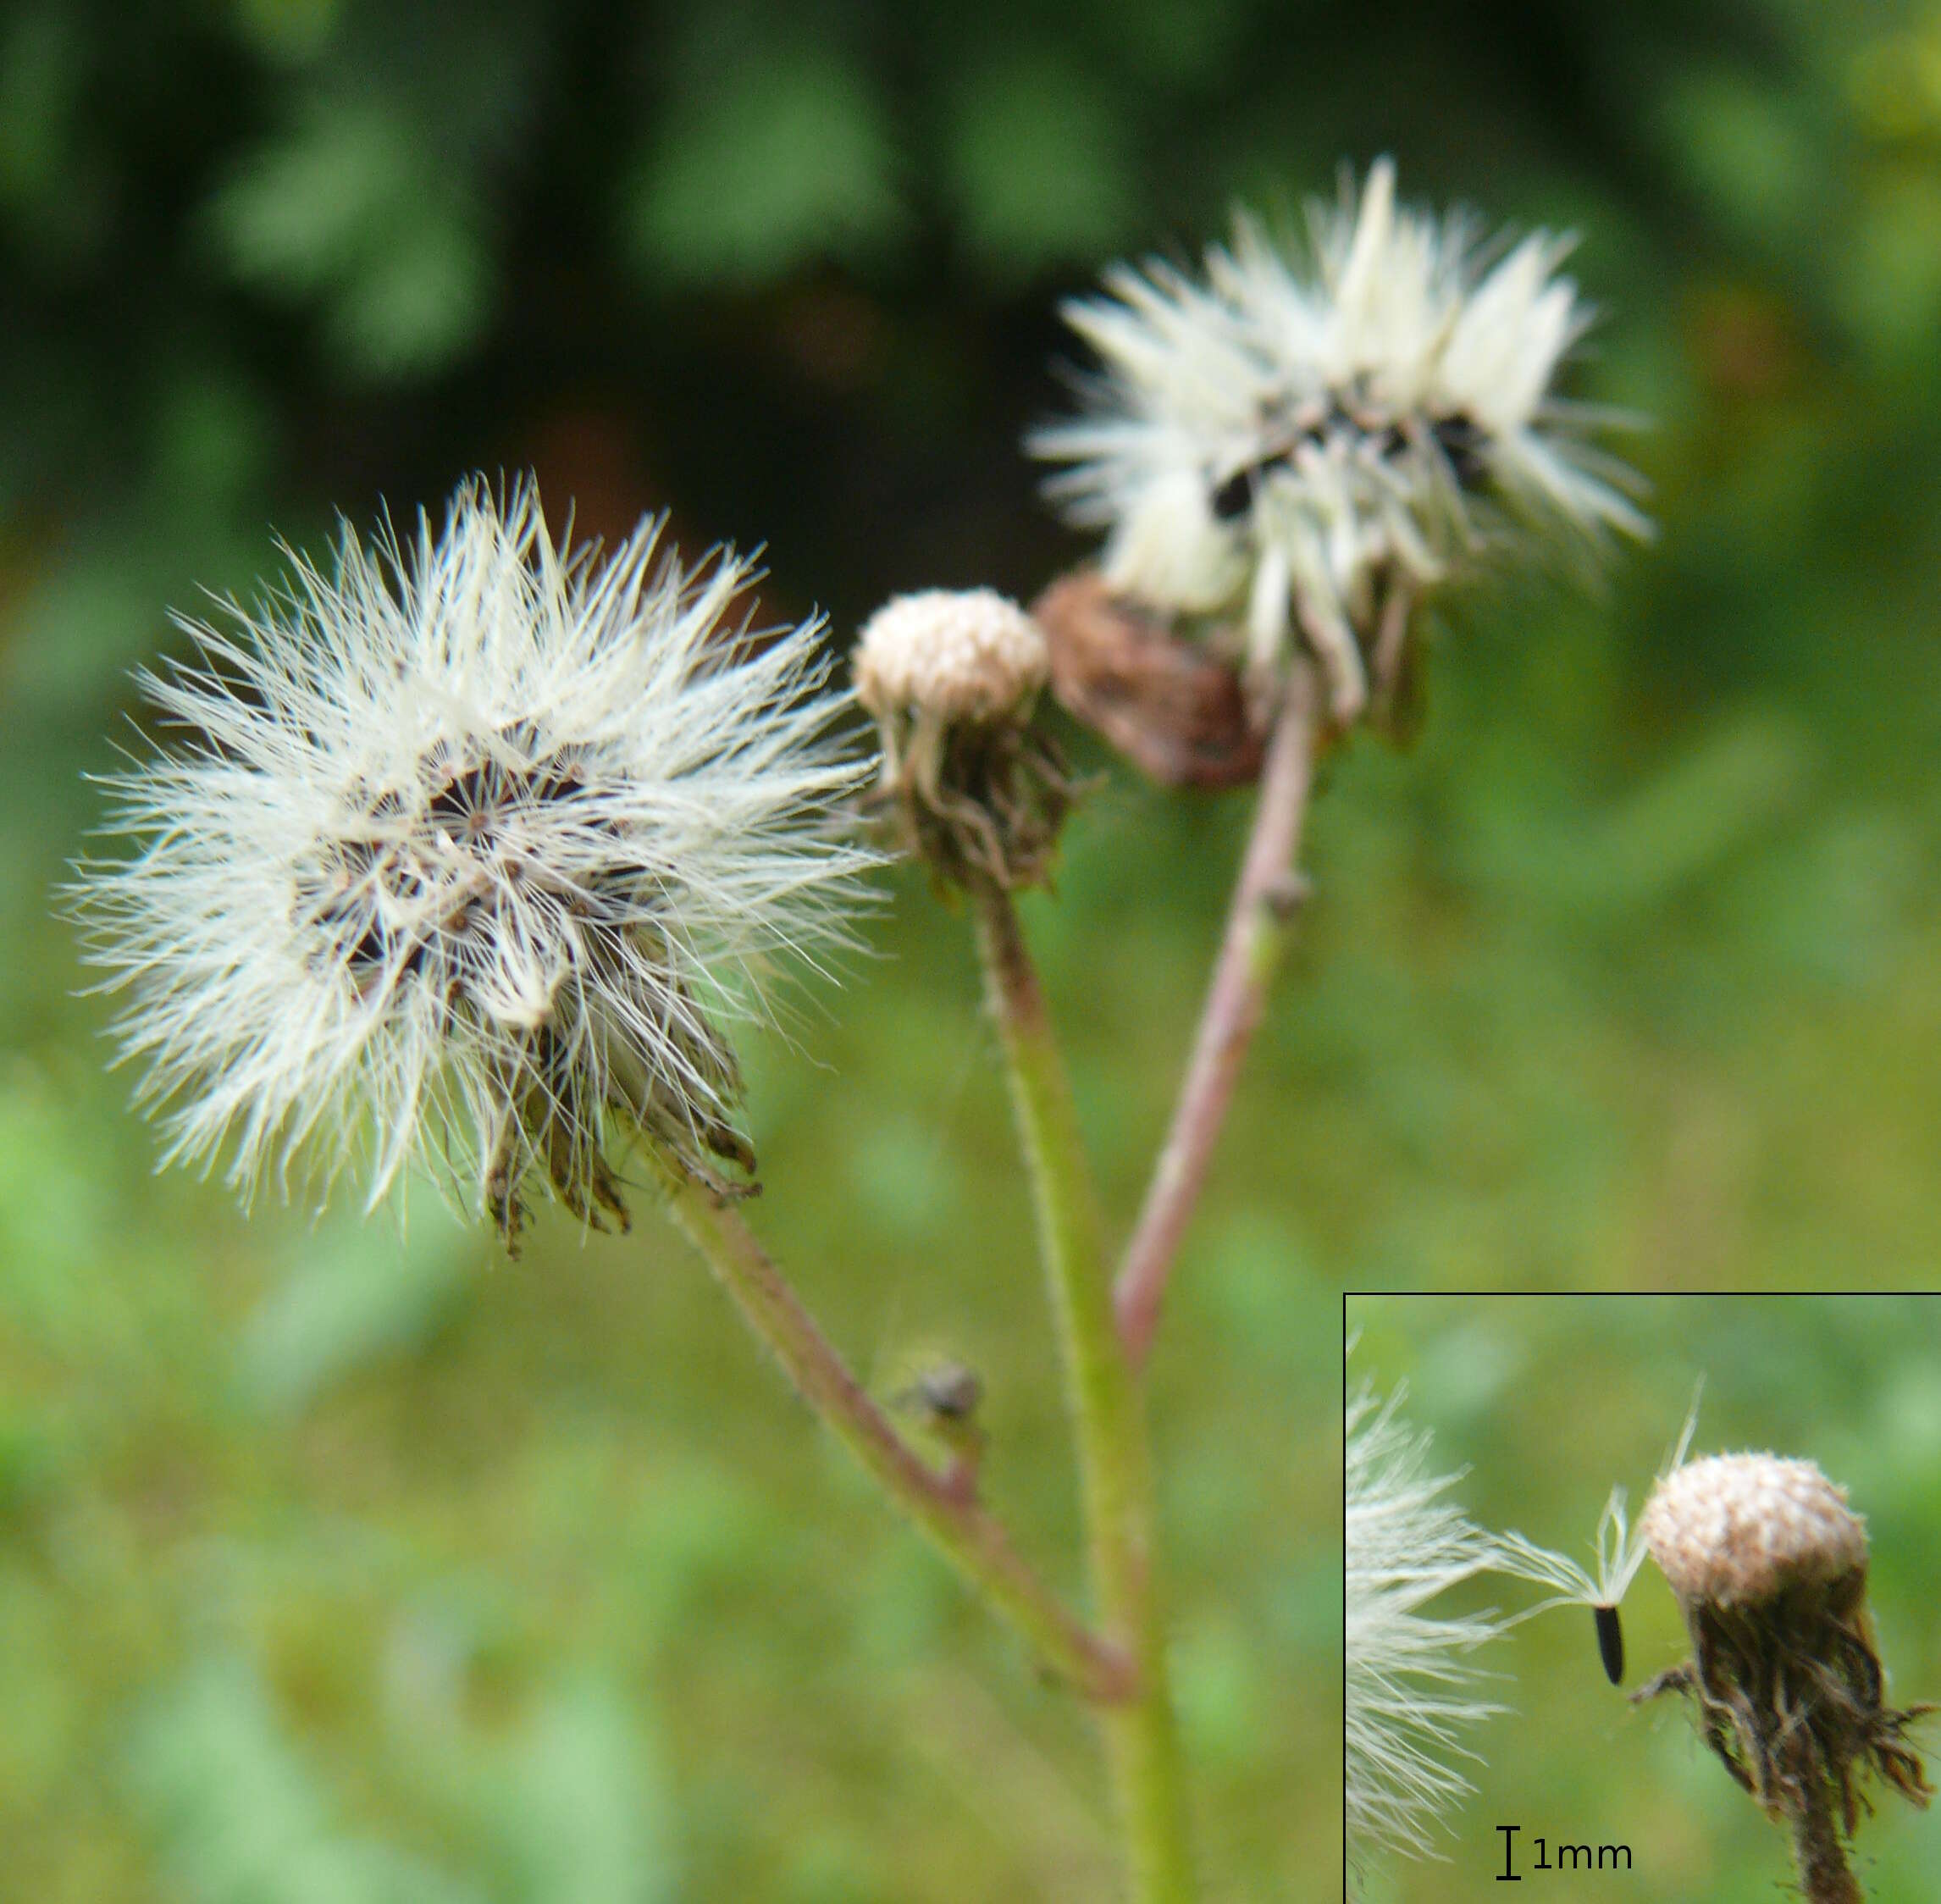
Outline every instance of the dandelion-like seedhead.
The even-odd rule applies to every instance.
[[[893,808],[904,845],[927,862],[941,880],[959,884],[979,877],[1008,888],[1042,880],[1074,791],[1061,752],[1031,719],[1049,670],[1044,632],[1020,606],[993,590],[929,590],[895,597],[870,617],[851,656],[855,696],[877,722],[883,761],[877,800]]]
[[[1482,1674],[1469,1656],[1501,1629],[1493,1613],[1442,1616],[1423,1609],[1445,1591],[1491,1569],[1498,1562],[1496,1544],[1448,1495],[1461,1476],[1432,1471],[1429,1435],[1412,1428],[1400,1414],[1402,1389],[1380,1402],[1365,1387],[1347,1403],[1345,1436],[1346,1509],[1345,1602],[1347,1823],[1350,1847],[1357,1856],[1382,1849],[1431,1856],[1434,1828],[1473,1788],[1451,1760],[1469,1755],[1459,1742],[1467,1730],[1500,1709],[1477,1696]]]
[[[500,497],[478,479],[459,489],[440,534],[424,516],[408,544],[386,529],[369,547],[346,524],[329,572],[297,556],[282,593],[217,625],[184,619],[195,652],[141,685],[186,739],[111,778],[114,825],[136,842],[130,857],[84,865],[73,899],[97,961],[130,1001],[119,1025],[124,1057],[147,1066],[136,1096],[166,1121],[169,1160],[208,1166],[228,1147],[227,1177],[247,1196],[267,1179],[286,1194],[299,1160],[321,1188],[365,1150],[373,1204],[421,1157],[512,1237],[534,1170],[583,1221],[624,1214],[608,1140],[638,1134],[660,1164],[729,1191],[716,1161],[753,1171],[754,1154],[736,1124],[741,1075],[722,1024],[759,1009],[756,962],[839,944],[866,852],[844,842],[834,808],[860,776],[834,739],[817,622],[760,636],[727,617],[755,573],[730,551],[696,572],[656,555],[658,524],[645,526],[606,558],[554,543],[529,484]]]
[[[1309,248],[1285,247],[1243,214],[1230,246],[1208,252],[1203,282],[1164,263],[1118,267],[1106,277],[1108,296],[1071,302],[1066,318],[1098,355],[1102,370],[1086,387],[1089,415],[1037,430],[1029,446],[1038,457],[1070,465],[1048,487],[1074,523],[1109,531],[1103,568],[1117,588],[1180,612],[1226,613],[1243,603],[1256,671],[1275,661],[1298,628],[1327,672],[1336,718],[1345,725],[1363,710],[1372,672],[1378,698],[1403,690],[1411,607],[1426,589],[1461,577],[1516,526],[1595,541],[1612,530],[1642,535],[1648,525],[1623,492],[1635,479],[1590,441],[1608,415],[1564,403],[1552,390],[1559,368],[1590,320],[1571,281],[1557,273],[1570,241],[1539,232],[1512,246],[1479,243],[1470,222],[1398,208],[1391,162],[1374,165],[1359,198],[1313,211]]]

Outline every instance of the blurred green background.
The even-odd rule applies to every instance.
[[[1758,1448],[1817,1461],[1866,1520],[1871,1547],[1869,1595],[1891,1700],[1902,1706],[1941,1698],[1941,1627],[1933,1585],[1941,1569],[1941,1298],[1738,1295],[1652,1297],[1349,1297],[1347,1326],[1360,1332],[1348,1379],[1385,1394],[1406,1381],[1407,1420],[1433,1434],[1434,1472],[1467,1472],[1451,1494],[1485,1528],[1517,1530],[1585,1564],[1609,1488],[1623,1485],[1634,1518],[1677,1439],[1700,1376],[1705,1382],[1692,1454]],[[1685,1702],[1673,1696],[1635,1708],[1605,1680],[1590,1612],[1571,1606],[1543,1613],[1478,1652],[1475,1662],[1496,1674],[1482,1692],[1508,1709],[1467,1736],[1479,1757],[1463,1765],[1478,1792],[1436,1836],[1447,1862],[1385,1862],[1370,1871],[1363,1904],[1498,1904],[1504,1896],[1651,1898],[1656,1904],[1759,1904],[1797,1892],[1785,1829],[1770,1824],[1703,1745]],[[1877,1786],[1877,1815],[1860,1826],[1852,1866],[1872,1904],[1927,1904],[1941,1867],[1941,1813],[1917,1812],[1889,1790]],[[1627,1694],[1690,1653],[1675,1598],[1648,1558],[1623,1603]],[[1536,1872],[1535,1835],[1551,1841],[1630,1846],[1632,1873]],[[1535,1606],[1543,1590],[1491,1576],[1446,1596],[1450,1610]],[[1531,1891],[1505,1893],[1502,1824],[1520,1824],[1517,1864]],[[1941,1725],[1920,1727],[1932,1779],[1941,1783]]]
[[[1017,436],[1063,403],[1055,302],[1123,252],[1197,252],[1237,197],[1284,209],[1389,149],[1409,196],[1580,231],[1579,277],[1604,313],[1574,388],[1656,418],[1632,443],[1662,528],[1593,601],[1533,584],[1466,610],[1436,660],[1428,734],[1407,757],[1359,744],[1333,769],[1311,828],[1306,942],[1253,1057],[1161,1346],[1155,1379],[1179,1672],[1211,1897],[1324,1896],[1338,1842],[1337,1291],[1360,1287],[1924,1282],[1941,1239],[1941,8],[1864,0],[1494,0],[1485,5],[1164,0],[925,9],[865,0],[690,6],[10,0],[0,19],[0,1896],[266,1904],[421,1899],[918,1904],[1109,1895],[1085,1729],[810,1431],[692,1262],[650,1215],[628,1242],[548,1221],[517,1267],[418,1199],[409,1228],[235,1212],[218,1189],[156,1178],[48,891],[99,809],[80,774],[112,765],[132,665],[178,644],[163,612],[274,572],[270,530],[318,547],[331,516],[438,506],[465,470],[536,468],[552,507],[609,536],[664,506],[684,547],[766,540],[774,614],[826,606],[841,637],[893,589],[988,582],[1026,595],[1085,550],[1042,510]],[[1075,1580],[1070,1483],[1005,1115],[962,929],[904,877],[865,961],[788,1050],[751,1049],[766,1229],[864,1370],[885,1385],[926,1344],[974,1361],[990,1383],[991,1484],[1060,1580]],[[1131,1211],[1192,1021],[1246,802],[1162,797],[1115,772],[1072,831],[1059,897],[1029,908],[1114,1209]],[[1601,1496],[1602,1468],[1561,1505],[1565,1536]],[[1650,1458],[1680,1389],[1646,1409]]]

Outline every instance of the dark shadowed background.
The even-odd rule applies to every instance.
[[[418,1197],[409,1227],[235,1209],[220,1188],[157,1178],[48,890],[92,820],[134,665],[179,645],[164,611],[275,574],[271,532],[320,550],[332,518],[438,507],[463,472],[536,469],[551,509],[607,536],[664,507],[683,547],[766,541],[773,614],[827,607],[838,639],[895,589],[987,582],[1026,595],[1084,550],[1043,512],[1017,436],[1063,402],[1056,302],[1120,253],[1195,254],[1239,199],[1285,211],[1390,150],[1407,196],[1582,234],[1575,270],[1602,313],[1573,388],[1656,420],[1630,441],[1662,528],[1593,600],[1537,582],[1466,607],[1435,656],[1427,734],[1407,756],[1360,744],[1335,766],[1312,824],[1305,943],[1253,1060],[1159,1350],[1155,1379],[1180,1685],[1212,1898],[1324,1896],[1338,1846],[1338,1292],[1341,1287],[1923,1284],[1941,1240],[1941,8],[1870,0],[1497,0],[1488,5],[1131,0],[981,9],[846,0],[694,6],[11,0],[0,19],[0,1894],[47,1903],[345,1904],[372,1899],[917,1904],[1106,1896],[1084,1728],[820,1440],[660,1221],[587,1243],[556,1216],[512,1267]],[[990,1481],[1063,1580],[1078,1572],[1048,1336],[964,927],[905,876],[864,960],[786,1046],[750,1049],[765,1229],[864,1370],[886,1386],[926,1346],[972,1360],[989,1383]],[[1245,800],[1163,797],[1115,772],[1071,832],[1058,899],[1028,906],[1114,1209],[1131,1211],[1192,1020]]]

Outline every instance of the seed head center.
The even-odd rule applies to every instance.
[[[489,964],[494,940],[506,937],[512,913],[521,915],[524,937],[534,919],[574,917],[598,923],[606,910],[600,894],[630,869],[617,863],[589,876],[584,866],[584,834],[568,810],[588,792],[583,765],[572,752],[559,750],[523,766],[491,752],[456,766],[451,747],[442,743],[423,756],[404,789],[352,786],[341,822],[320,838],[297,867],[291,918],[312,939],[314,961],[343,971],[362,998],[428,971],[456,999],[467,991],[467,973]],[[549,827],[572,852],[572,864],[556,863],[542,845]]]

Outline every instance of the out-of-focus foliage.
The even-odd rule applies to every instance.
[[[1239,196],[1280,211],[1390,149],[1407,195],[1580,231],[1579,277],[1602,311],[1579,390],[1656,419],[1634,440],[1662,530],[1592,601],[1533,584],[1467,612],[1436,656],[1426,738],[1405,758],[1358,745],[1333,769],[1309,832],[1317,895],[1191,1247],[1155,1377],[1180,1672],[1213,1896],[1321,1895],[1337,1838],[1335,1300],[1339,1287],[1928,1282],[1941,1242],[1941,8],[1871,0],[1325,5],[1186,0],[958,8],[762,0],[683,8],[285,0],[14,0],[0,15],[0,1894],[62,1900],[748,1898],[818,1904],[1103,1896],[1096,1773],[1081,1725],[816,1436],[659,1223],[586,1246],[554,1220],[514,1268],[421,1203],[407,1231],[264,1211],[246,1226],[215,1188],[156,1179],[47,891],[98,811],[80,774],[110,764],[132,664],[180,645],[163,613],[273,573],[270,529],[316,547],[331,512],[437,506],[464,470],[537,468],[547,496],[609,535],[664,506],[683,545],[766,540],[777,614],[825,604],[843,632],[894,588],[987,582],[1026,595],[1082,549],[1042,512],[1017,435],[1062,401],[1054,305],[1119,251],[1197,252]],[[868,1374],[934,1341],[987,1377],[993,1487],[1062,1580],[1076,1576],[1058,1405],[1004,1114],[959,922],[904,880],[872,958],[783,1046],[751,1049],[766,1230]],[[1244,803],[1166,800],[1115,775],[1074,830],[1058,899],[1031,909],[1109,1193],[1131,1208],[1195,1010]]]
[[[1623,1485],[1634,1520],[1703,1377],[1694,1455],[1762,1448],[1817,1461],[1866,1519],[1870,1547],[1868,1596],[1894,1704],[1909,1706],[1941,1696],[1941,1628],[1930,1586],[1941,1558],[1941,1297],[1739,1296],[1348,1298],[1351,1384],[1408,1385],[1411,1422],[1431,1432],[1441,1471],[1463,1468],[1462,1503],[1486,1527],[1516,1530],[1584,1561],[1609,1488]],[[1673,1696],[1634,1708],[1625,1696],[1690,1652],[1675,1597],[1648,1559],[1622,1608],[1628,1664],[1622,1693],[1606,1683],[1589,1611],[1562,1607],[1514,1628],[1478,1655],[1505,1710],[1473,1736],[1479,1757],[1461,1767],[1478,1790],[1439,1836],[1446,1862],[1385,1863],[1369,1872],[1366,1904],[1474,1904],[1501,1897],[1506,1824],[1520,1826],[1516,1864],[1530,1883],[1585,1892],[1627,1887],[1669,1904],[1757,1904],[1793,1887],[1786,1829],[1768,1821],[1703,1745],[1688,1706]],[[1941,1840],[1941,1815],[1916,1811],[1883,1785],[1855,1839],[1855,1868],[1874,1904],[1919,1904],[1930,1896]],[[1550,1842],[1629,1846],[1631,1873],[1535,1873],[1537,1834]],[[1463,1591],[1469,1604],[1518,1611],[1543,1597],[1524,1584],[1490,1578]],[[1930,1722],[1916,1730],[1933,1778],[1941,1768],[1941,1732]]]

